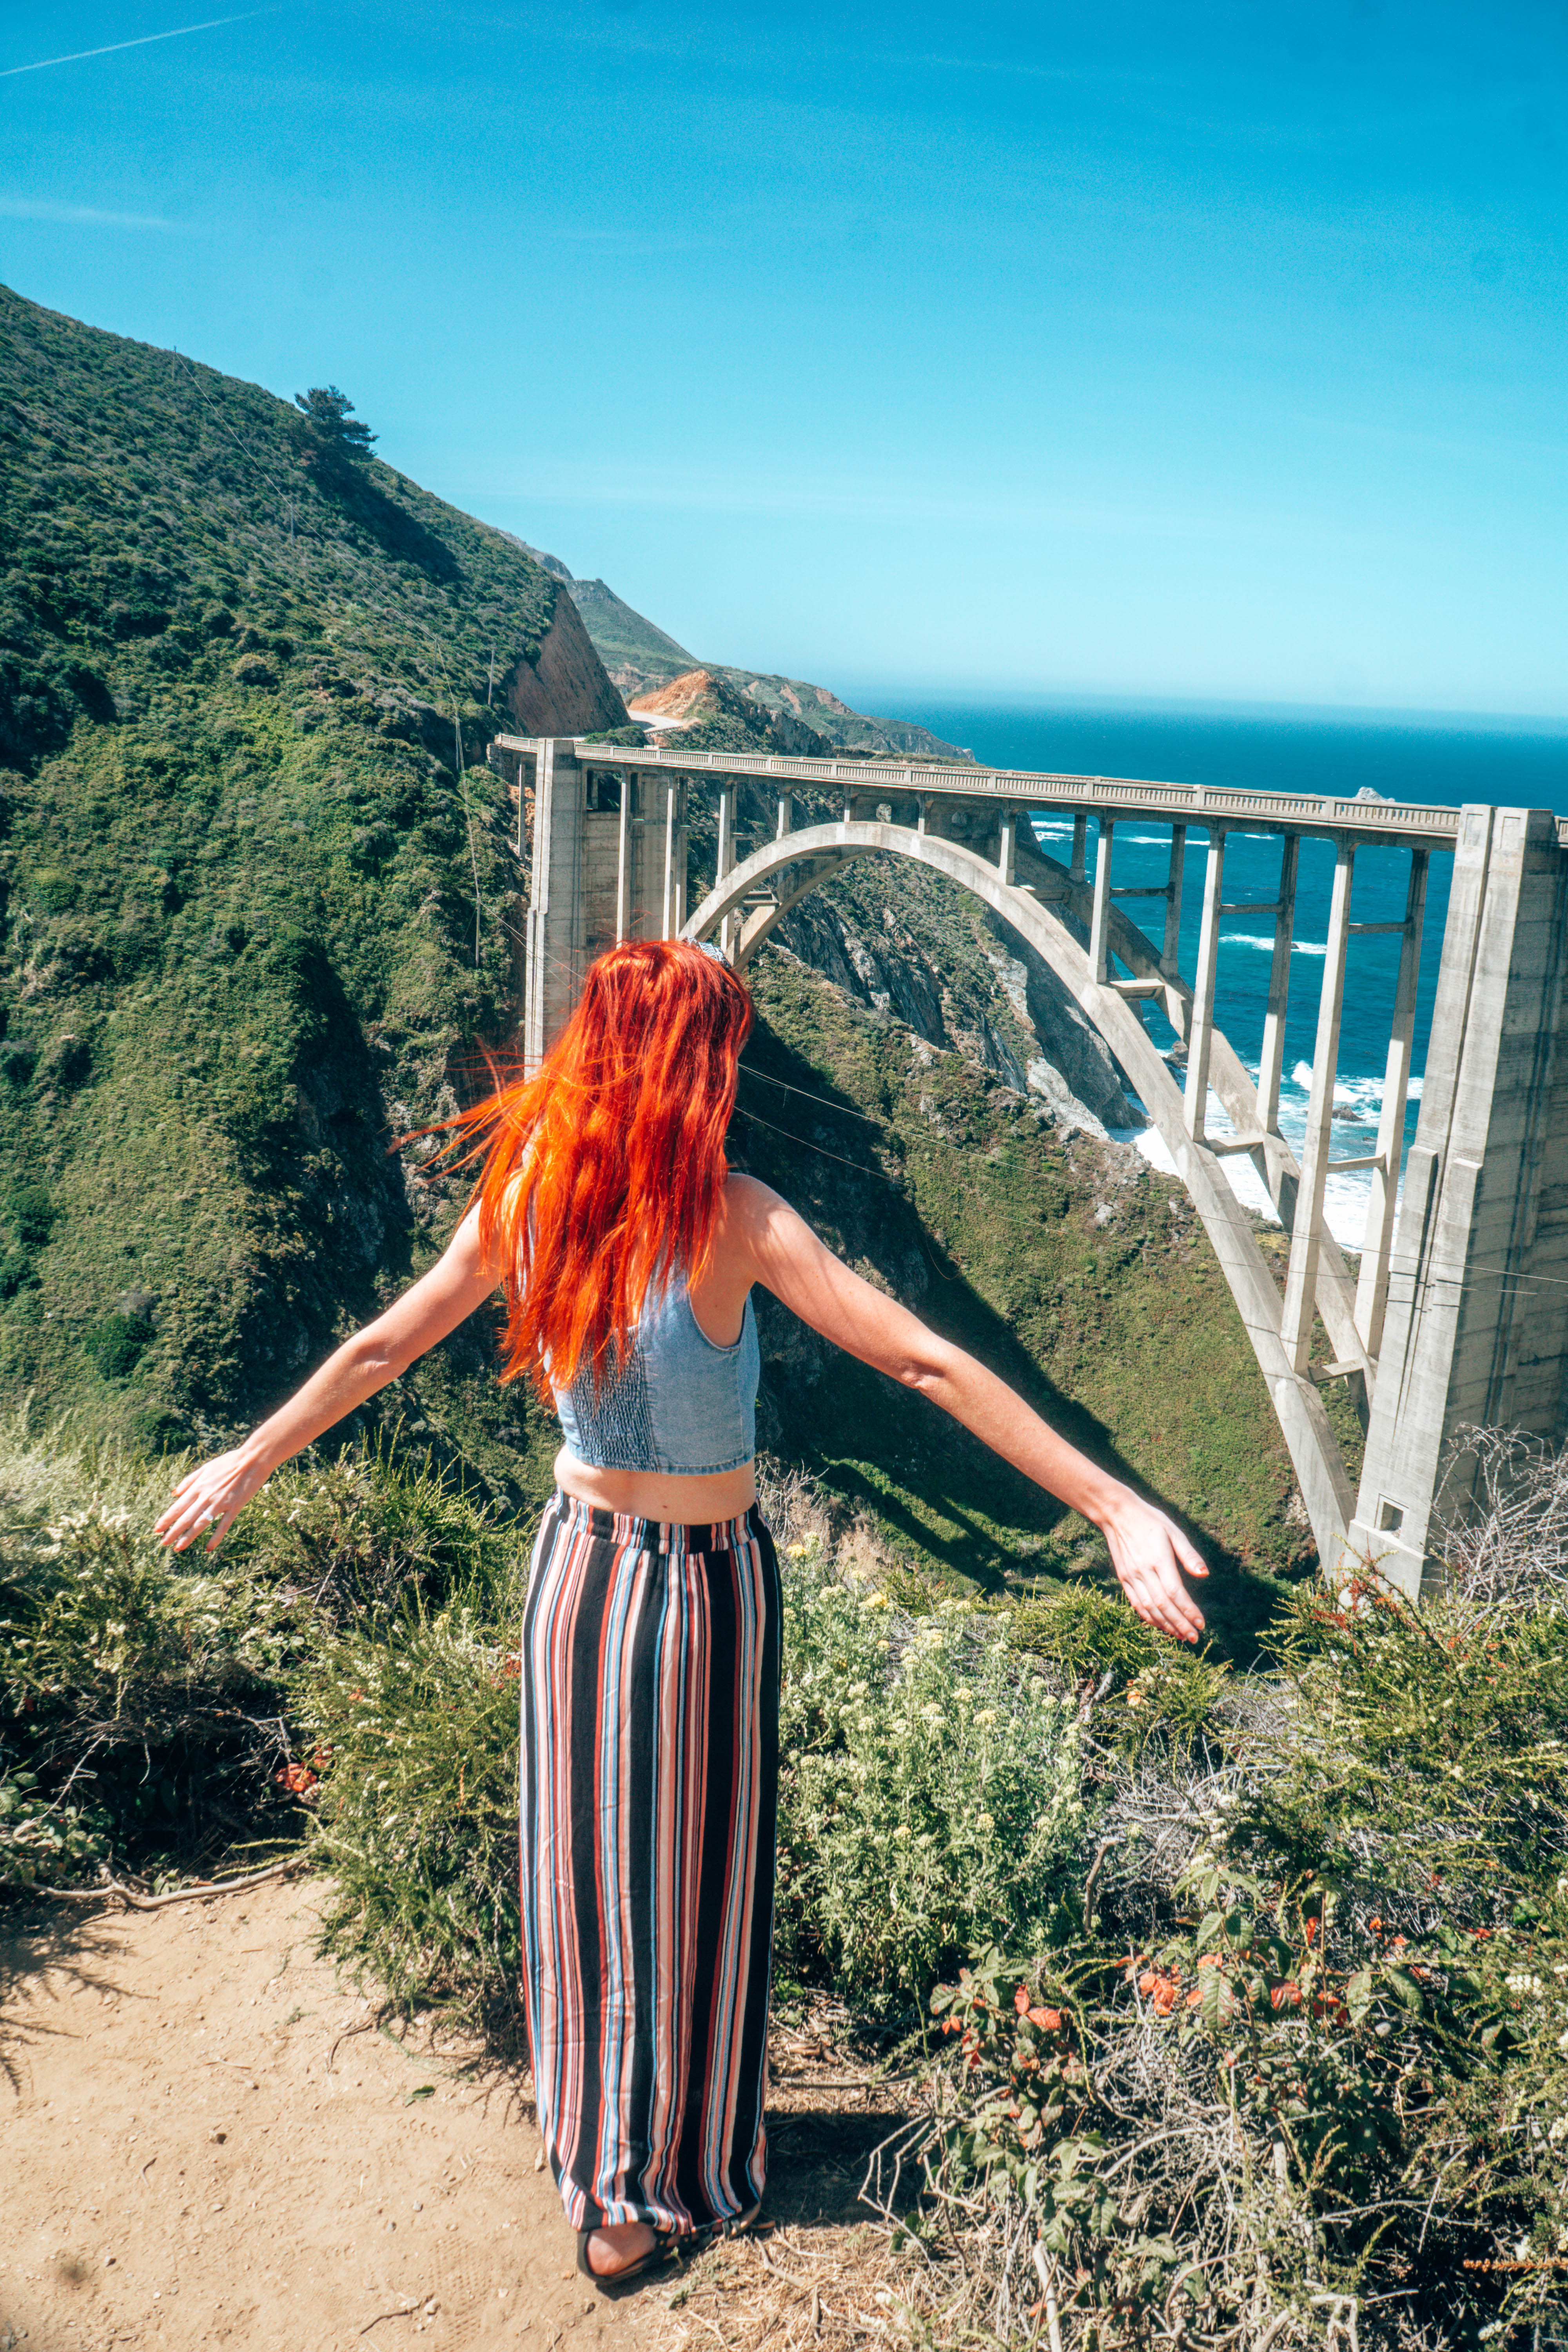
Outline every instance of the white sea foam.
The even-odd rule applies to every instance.
[[[1036,816],[1032,821],[1037,838],[1051,837],[1070,839],[1074,831],[1074,822],[1070,817]],[[1154,835],[1136,835],[1119,830],[1115,836],[1116,846],[1149,846],[1169,848],[1169,835],[1165,834]]]
[[[1248,947],[1271,952],[1275,944],[1272,934],[1229,933],[1220,935],[1220,944]],[[1318,957],[1326,955],[1326,944],[1304,941],[1292,941],[1292,952]]]
[[[1337,1076],[1333,1091],[1335,1103],[1347,1104],[1359,1112],[1373,1118],[1382,1108],[1385,1078],[1381,1073],[1353,1076],[1342,1075]],[[1285,1082],[1303,1098],[1298,1108],[1304,1112],[1306,1097],[1310,1095],[1312,1080],[1312,1066],[1303,1059],[1297,1062]],[[1423,1089],[1423,1078],[1417,1074],[1409,1082],[1406,1099],[1419,1101]],[[1252,1072],[1256,1084],[1257,1071]]]
[[[1324,1216],[1328,1228],[1342,1246],[1359,1249],[1363,1243],[1370,1183],[1369,1175],[1360,1173],[1330,1177],[1325,1188]],[[1220,1163],[1226,1181],[1242,1204],[1277,1225],[1280,1221],[1266,1187],[1248,1154],[1229,1154]],[[1155,1126],[1138,1130],[1111,1130],[1115,1139],[1132,1143],[1156,1172],[1174,1178],[1177,1173],[1173,1157]],[[1216,1118],[1213,1132],[1225,1132],[1224,1119]]]

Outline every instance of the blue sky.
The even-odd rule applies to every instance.
[[[1058,6],[682,6],[667,0],[563,0],[551,8],[296,0],[215,25],[179,0],[0,5],[0,277],[27,296],[115,331],[180,349],[283,393],[336,382],[381,436],[381,454],[446,497],[600,575],[700,656],[806,675],[847,691],[1164,696],[1566,714],[1568,19],[1563,5],[1340,0]]]

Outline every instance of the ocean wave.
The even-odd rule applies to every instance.
[[[1273,934],[1229,933],[1220,935],[1220,945],[1241,946],[1272,952],[1274,945]],[[1326,955],[1326,944],[1305,941],[1292,941],[1292,952],[1321,957]]]
[[[1381,1108],[1384,1088],[1384,1077],[1383,1073],[1369,1073],[1359,1076],[1342,1074],[1335,1079],[1334,1095],[1336,1102],[1346,1103],[1374,1115]],[[1312,1080],[1312,1066],[1304,1059],[1298,1061],[1289,1074],[1287,1083],[1305,1096],[1310,1093]],[[1409,1079],[1406,1100],[1420,1101],[1425,1080],[1419,1073]]]

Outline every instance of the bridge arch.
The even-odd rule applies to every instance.
[[[1031,945],[1068,990],[1129,1076],[1170,1155],[1209,1237],[1268,1387],[1323,1562],[1331,1564],[1352,1520],[1356,1496],[1317,1385],[1293,1364],[1283,1331],[1281,1297],[1245,1211],[1224,1174],[1218,1151],[1191,1133],[1188,1101],[1136,1011],[1138,998],[1158,995],[1180,1037],[1193,1034],[1193,990],[1146,935],[1104,896],[1100,912],[1108,948],[1133,976],[1125,982],[1097,979],[1093,961],[1062,913],[1090,922],[1096,913],[1093,885],[1020,842],[1005,839],[1005,866],[950,838],[879,818],[824,824],[785,833],[724,873],[682,927],[683,937],[718,941],[742,970],[788,909],[849,864],[869,855],[889,854],[912,860],[973,893]],[[1207,1077],[1237,1131],[1229,1145],[1245,1137],[1289,1227],[1300,1171],[1287,1142],[1263,1121],[1254,1082],[1221,1032],[1211,1027],[1206,1034]],[[1374,1369],[1356,1327],[1353,1282],[1326,1228],[1320,1237],[1315,1300],[1341,1367],[1370,1378]]]

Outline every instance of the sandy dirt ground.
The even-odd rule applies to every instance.
[[[369,2006],[312,1952],[316,1890],[284,1881],[240,1895],[147,1914],[94,1911],[11,1935],[4,1950],[0,2032],[0,2348],[25,2342],[32,2352],[92,2352],[112,2346],[299,2347],[299,2352],[387,2351],[416,2336],[436,2347],[629,2343],[626,2301],[604,2299],[574,2272],[574,2251],[520,2084],[464,2077],[460,2053],[406,2046],[366,2021]]]
[[[867,2323],[879,2320],[881,2256],[856,2198],[867,2152],[897,2119],[879,2096],[824,2074],[839,2061],[790,2035],[776,2054],[766,2231],[609,2299],[581,2279],[521,2080],[465,2071],[462,2051],[397,2040],[312,1946],[318,1889],[296,1880],[153,1913],[58,1909],[0,1922],[0,2352],[106,2352],[109,2346],[390,2352],[416,2337],[435,2348],[514,2344],[541,2352],[645,2352],[695,2342],[754,2343],[780,2329],[819,2340],[833,2334],[812,2298],[848,2255]]]

